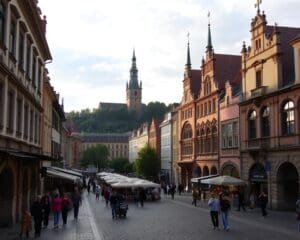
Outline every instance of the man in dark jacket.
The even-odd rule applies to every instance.
[[[33,203],[31,207],[31,215],[33,216],[34,222],[35,233],[35,237],[40,237],[41,231],[42,221],[43,217],[42,212],[41,198],[39,195]]]
[[[110,203],[112,212],[112,217],[113,219],[117,217],[117,213],[116,211],[117,209],[118,199],[117,195],[115,191],[113,191],[112,196],[111,194],[109,201],[110,199]]]
[[[79,207],[82,203],[81,194],[78,189],[78,187],[75,187],[74,192],[72,196],[72,200],[74,213],[74,220],[77,221],[78,219]]]
[[[41,202],[43,214],[43,222],[44,228],[47,228],[48,224],[50,211],[51,207],[51,200],[49,194],[49,192],[45,192],[47,193],[41,198]]]

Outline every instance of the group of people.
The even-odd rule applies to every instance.
[[[210,199],[208,201],[208,205],[210,209],[211,220],[213,225],[213,229],[218,229],[219,227],[219,221],[218,217],[220,213],[222,218],[223,226],[224,230],[229,231],[230,227],[229,226],[228,214],[230,209],[231,209],[231,202],[229,196],[226,192],[221,192],[219,193],[219,197],[217,197],[217,193],[213,192],[211,195]],[[268,198],[265,192],[263,190],[258,197],[258,198],[260,202],[261,212],[263,217],[267,216],[267,214],[266,207],[268,202]],[[238,210],[239,212],[241,208],[245,211],[246,211],[244,203],[244,197],[243,193],[239,192],[238,195]],[[299,202],[299,220],[300,218],[300,200]],[[299,229],[300,227],[300,222],[299,224]]]
[[[70,194],[65,193],[61,196],[58,190],[54,192],[53,197],[50,196],[49,191],[43,196],[37,196],[31,207],[30,211],[25,211],[22,220],[21,226],[20,237],[24,235],[28,238],[32,228],[31,222],[33,218],[34,224],[34,234],[35,238],[40,237],[42,226],[47,229],[49,221],[49,216],[52,210],[54,221],[54,229],[59,228],[60,214],[62,217],[64,227],[67,223],[68,213],[73,207],[74,213],[74,220],[77,221],[78,217],[79,207],[81,204],[81,194],[78,188],[79,187],[75,187],[73,193],[69,195]]]

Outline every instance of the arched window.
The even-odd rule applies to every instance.
[[[215,125],[212,129],[212,152],[216,153],[218,150],[218,141],[217,128]]]
[[[200,139],[200,143],[201,141],[200,146],[201,144],[200,148],[200,152],[203,153],[204,153],[205,145],[205,132],[203,128],[201,130],[200,136],[201,134]]]
[[[190,124],[188,123],[186,124],[185,124],[182,130],[182,134],[181,138],[182,140],[181,147],[181,151],[182,155],[189,155],[193,153],[192,144],[192,137],[193,133],[192,132],[192,128]]]
[[[264,107],[261,112],[261,129],[262,137],[266,137],[270,136],[270,108],[268,107]]]
[[[0,41],[4,42],[5,28],[5,18],[6,12],[5,7],[3,3],[4,2],[0,2]]]
[[[206,153],[211,152],[212,148],[211,147],[211,141],[212,135],[211,137],[211,132],[210,128],[207,128],[206,132],[205,147],[205,151]]]
[[[282,134],[286,135],[289,134],[294,134],[295,132],[295,107],[293,102],[292,101],[288,101],[283,105],[282,114]]]
[[[249,139],[257,138],[256,137],[256,120],[257,116],[256,111],[252,110],[254,111],[250,112],[248,119],[249,127],[249,135],[248,133]]]
[[[196,153],[199,154],[201,153],[201,129],[199,125],[198,125],[196,129]]]
[[[204,87],[204,95],[207,95],[211,93],[211,85],[210,78],[208,76],[205,78]]]

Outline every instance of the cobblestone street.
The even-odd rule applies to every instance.
[[[231,228],[229,232],[223,231],[221,220],[220,223],[220,230],[213,230],[211,224],[208,210],[205,203],[199,203],[197,207],[191,205],[191,196],[187,195],[175,196],[175,201],[165,196],[160,202],[146,202],[144,208],[139,207],[133,204],[129,204],[128,217],[125,219],[112,219],[110,208],[107,208],[103,200],[96,201],[93,193],[89,195],[85,195],[82,207],[80,208],[79,219],[77,223],[73,220],[72,212],[69,215],[69,221],[66,227],[61,227],[55,231],[52,227],[53,223],[51,221],[48,229],[42,231],[41,239],[50,240],[56,239],[73,240],[138,240],[142,239],[149,240],[156,240],[160,239],[167,240],[222,239],[256,239],[254,240],[265,239],[279,240],[286,239],[299,239],[300,235],[296,230],[296,222],[294,213],[269,211],[268,217],[264,218],[260,215],[259,209],[245,212],[238,212],[233,208],[230,215],[230,224]],[[4,239],[17,239],[17,228],[12,235],[4,231]]]

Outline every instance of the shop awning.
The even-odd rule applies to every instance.
[[[16,151],[9,149],[10,150],[4,149],[0,149],[0,153],[4,155],[5,156],[9,157],[13,157],[20,160],[30,159],[33,160],[41,161],[45,160],[50,161],[56,161],[56,159],[55,159],[50,156],[34,153],[27,152],[21,151]]]
[[[195,178],[191,178],[191,182],[194,183],[201,183],[201,180],[203,180],[211,178],[218,177],[219,175],[220,174],[216,174],[214,175],[209,175]]]
[[[52,166],[50,167],[48,167],[56,171],[62,172],[68,174],[81,178],[84,176],[80,173],[72,170],[56,167]]]
[[[80,178],[76,176],[69,174],[54,170],[55,169],[47,168],[47,175],[52,177],[59,178],[60,178],[71,181],[76,182],[80,180]]]

